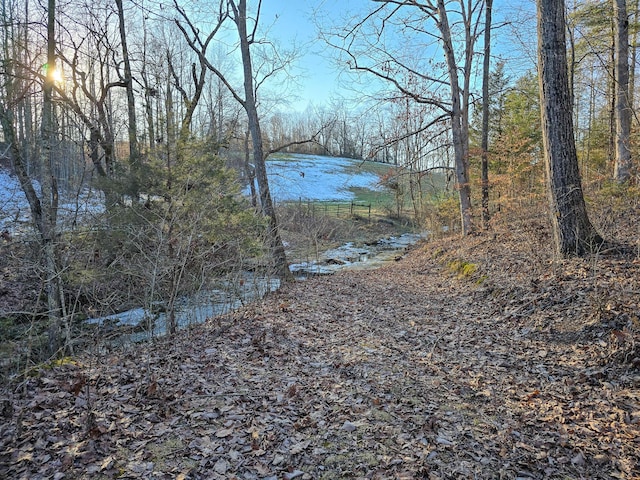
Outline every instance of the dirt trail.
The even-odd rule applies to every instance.
[[[640,264],[632,258],[548,262],[534,244],[523,247],[516,237],[497,243],[491,236],[458,241],[444,241],[412,250],[404,259],[374,271],[346,272],[287,285],[262,303],[147,346],[108,356],[91,355],[45,370],[5,392],[4,421],[0,431],[0,478],[181,478],[185,479],[496,478],[640,478],[640,379],[637,346]],[[454,260],[469,267],[458,276],[446,267]]]

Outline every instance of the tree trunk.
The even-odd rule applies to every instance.
[[[177,141],[176,134],[175,115],[173,97],[173,91],[171,81],[167,78],[165,105],[166,140],[165,144],[166,148],[166,168],[167,178],[166,183],[167,195],[170,196],[172,187],[173,179],[172,167],[174,162],[174,158],[177,154]],[[170,197],[165,200],[170,201]],[[167,51],[167,56],[170,54]]]
[[[468,175],[468,135],[465,139],[464,131],[465,124],[463,107],[461,101],[461,91],[459,85],[458,69],[452,43],[452,39],[444,0],[438,0],[437,4],[438,16],[438,27],[442,36],[444,50],[448,69],[452,100],[451,110],[452,136],[454,151],[456,186],[459,194],[461,215],[462,235],[468,235],[473,231],[472,218],[471,193]]]
[[[489,107],[490,103],[489,92],[490,68],[490,57],[492,14],[492,0],[486,0],[484,43],[483,81],[482,90],[482,134],[481,144],[482,156],[481,160],[482,204],[482,210],[483,228],[488,229],[490,220],[489,207],[489,189],[488,166],[489,115],[490,111]]]
[[[151,86],[147,72],[147,66],[148,62],[147,57],[148,52],[147,51],[148,45],[146,17],[143,17],[143,41],[142,64],[140,75],[143,83],[144,93],[144,110],[148,140],[148,145],[149,151],[154,152],[155,149],[156,137],[154,125],[153,106],[153,101],[158,95],[157,89]]]
[[[149,149],[152,153],[155,149],[156,139],[155,127],[154,125],[153,104],[154,100],[157,96],[157,92],[155,88],[151,87],[147,75],[143,72],[141,75],[143,82],[145,94],[144,93],[145,101],[145,114],[147,126],[148,144]]]
[[[53,100],[54,81],[56,65],[55,46],[55,0],[48,0],[47,69],[43,87],[43,107],[41,131],[41,186],[42,192],[41,199],[42,213],[40,230],[43,254],[45,285],[49,323],[49,350],[51,354],[56,353],[61,346],[62,334],[60,291],[60,279],[57,272],[56,239],[56,233],[58,198],[58,189],[52,166],[52,145],[54,137]]]
[[[254,89],[252,63],[250,52],[251,41],[247,32],[246,13],[246,0],[239,0],[235,12],[235,21],[239,35],[243,69],[245,99],[243,105],[248,117],[248,125],[253,145],[253,155],[262,211],[268,220],[268,229],[267,233],[276,273],[283,281],[291,277],[282,240],[281,239],[275,209],[271,195],[267,176],[261,129],[257,108]]]
[[[133,81],[127,43],[123,4],[123,0],[116,0],[119,20],[119,29],[123,59],[124,73],[124,81],[126,85],[128,120],[129,161],[132,175],[131,194],[136,198],[139,193],[139,179],[137,178],[140,165],[139,150],[137,138],[137,127],[133,86]]]
[[[245,172],[248,182],[250,189],[252,206],[257,209],[258,205],[257,194],[255,186],[255,168],[251,165],[250,158],[250,150],[249,146],[250,132],[247,130],[244,135],[243,139],[244,155],[244,162]]]
[[[631,151],[630,147],[631,111],[629,85],[629,25],[626,6],[626,0],[614,0],[614,34],[615,56],[615,86],[616,92],[615,99],[615,145],[614,178],[617,182],[623,183],[629,180],[631,171]]]
[[[612,19],[610,27],[611,29],[610,47],[609,52],[609,64],[607,67],[608,93],[610,96],[608,99],[609,133],[608,142],[608,163],[615,168],[616,134],[616,101],[617,91],[615,77],[615,62],[616,58],[615,47],[615,19]]]
[[[569,24],[565,24],[566,34],[568,35],[567,46],[570,59],[568,59],[568,79],[570,103],[572,112],[576,113],[574,108],[576,99],[575,94],[575,83],[576,69],[578,65],[576,61],[576,44],[574,31]],[[577,118],[573,121],[578,125]],[[574,7],[575,9],[575,2]]]
[[[632,8],[633,22],[634,28],[633,26],[630,44],[631,51],[629,69],[629,104],[633,113],[635,107],[635,88],[636,68],[638,45],[638,36],[639,30],[638,26],[640,9],[640,0],[634,0]]]
[[[547,186],[555,244],[557,253],[562,256],[583,255],[594,251],[604,242],[590,222],[587,213],[580,179],[573,127],[566,52],[565,35],[564,0],[538,0],[538,40],[539,84],[544,152]]]

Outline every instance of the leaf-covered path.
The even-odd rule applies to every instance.
[[[616,258],[594,261],[549,262],[523,250],[518,239],[498,245],[489,238],[478,237],[459,244],[443,242],[414,250],[400,261],[374,271],[355,271],[289,284],[257,305],[158,342],[118,354],[85,356],[12,385],[4,391],[0,452],[0,477],[4,478],[319,479],[362,478],[386,479],[531,478],[640,478],[640,379],[636,344],[640,266],[636,260]],[[475,262],[462,278],[446,267],[455,260]]]

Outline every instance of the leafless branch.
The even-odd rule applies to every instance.
[[[200,39],[199,30],[195,28],[191,20],[184,10],[180,9],[176,0],[173,0],[182,18],[189,28],[193,37],[187,32],[187,30],[177,18],[174,22],[182,33],[189,46],[198,56],[201,62],[212,72],[216,75],[229,91],[236,101],[243,106],[245,105],[245,99],[240,96],[236,90],[227,79],[225,75],[208,60],[206,55],[208,46],[227,18],[229,18],[229,11],[223,11],[221,6],[218,23],[204,42]],[[235,5],[230,1],[231,8],[235,9]]]
[[[322,146],[317,140],[318,136],[325,130],[333,126],[333,121],[326,125],[322,125],[320,129],[309,138],[307,139],[296,141],[292,141],[272,149],[267,152],[265,158],[269,156],[274,153],[276,153],[285,149],[292,146],[301,145],[310,143],[314,143],[318,145]]]

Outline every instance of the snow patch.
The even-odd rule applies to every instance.
[[[30,207],[17,177],[9,173],[6,169],[0,168],[0,231],[6,231],[11,234],[24,233],[32,227]],[[94,216],[98,215],[104,211],[104,201],[102,193],[88,188],[83,188],[77,196],[69,193],[61,195],[58,207],[58,216],[60,220],[60,224],[63,229],[71,225],[79,224]],[[39,184],[36,180],[32,181],[36,194],[41,195],[41,189]]]
[[[355,187],[367,188],[373,190],[380,190],[378,175],[365,172],[356,172],[357,168],[360,162],[355,160],[346,158],[296,154],[285,158],[274,158],[265,162],[272,196],[278,202],[286,201],[309,200],[318,201],[351,200],[356,197],[349,189]]]

